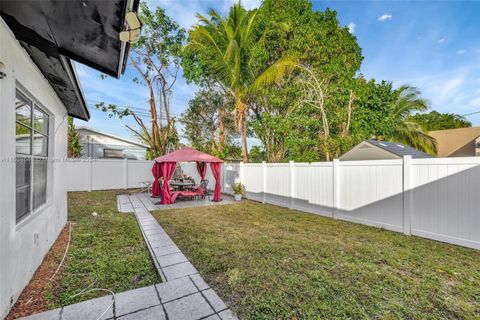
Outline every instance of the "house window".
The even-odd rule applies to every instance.
[[[24,94],[17,90],[16,95],[16,199],[16,222],[20,221],[46,202],[47,194],[47,170],[49,117],[46,112]]]
[[[104,148],[104,158],[123,158],[124,156],[123,150],[119,149],[112,149]]]

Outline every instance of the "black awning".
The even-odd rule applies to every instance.
[[[78,61],[104,73],[117,78],[123,73],[128,55],[129,45],[119,40],[119,33],[125,29],[125,16],[128,11],[136,11],[138,7],[138,0],[98,0],[56,1],[52,0],[36,1],[21,1],[0,0],[0,7],[1,16],[58,94],[72,116],[83,119],[88,121],[89,115],[82,92],[70,59]]]

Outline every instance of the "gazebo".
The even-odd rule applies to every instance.
[[[222,160],[208,154],[199,151],[190,147],[184,147],[178,150],[156,158],[152,170],[154,181],[152,185],[152,197],[156,197],[161,196],[160,204],[172,204],[171,193],[169,183],[175,169],[177,162],[196,162],[198,172],[202,180],[204,180],[206,173],[207,163],[210,163],[210,167],[215,180],[215,185],[213,201],[217,202],[220,201],[221,189],[220,176],[221,178],[221,166]],[[163,188],[160,187],[159,179],[163,176]]]

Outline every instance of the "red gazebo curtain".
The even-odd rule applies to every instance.
[[[152,173],[154,177],[154,182],[153,180],[152,188],[151,193],[152,191],[152,197],[159,197],[160,195],[161,190],[159,180],[161,177],[162,176],[161,171],[161,167],[159,163],[155,162],[152,168]]]
[[[161,170],[164,180],[163,186],[161,194],[162,194],[161,200],[160,204],[170,204],[172,203],[171,199],[171,195],[169,185],[169,180],[170,180],[172,176],[176,166],[176,162],[163,162],[159,165],[161,166]]]
[[[205,162],[198,162],[197,160],[196,164],[197,170],[200,176],[201,176],[201,180],[204,180],[206,175],[207,166]]]
[[[213,201],[217,202],[220,201],[221,191],[220,179],[221,175],[221,163],[210,163],[210,165],[213,175],[215,179],[215,183],[214,196]]]

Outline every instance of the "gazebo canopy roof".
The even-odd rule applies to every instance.
[[[183,147],[183,148],[165,155],[156,158],[155,161],[159,163],[162,162],[187,162],[194,161],[198,162],[215,163],[219,163],[223,162],[222,160],[213,156],[199,151],[193,148],[189,147]]]

